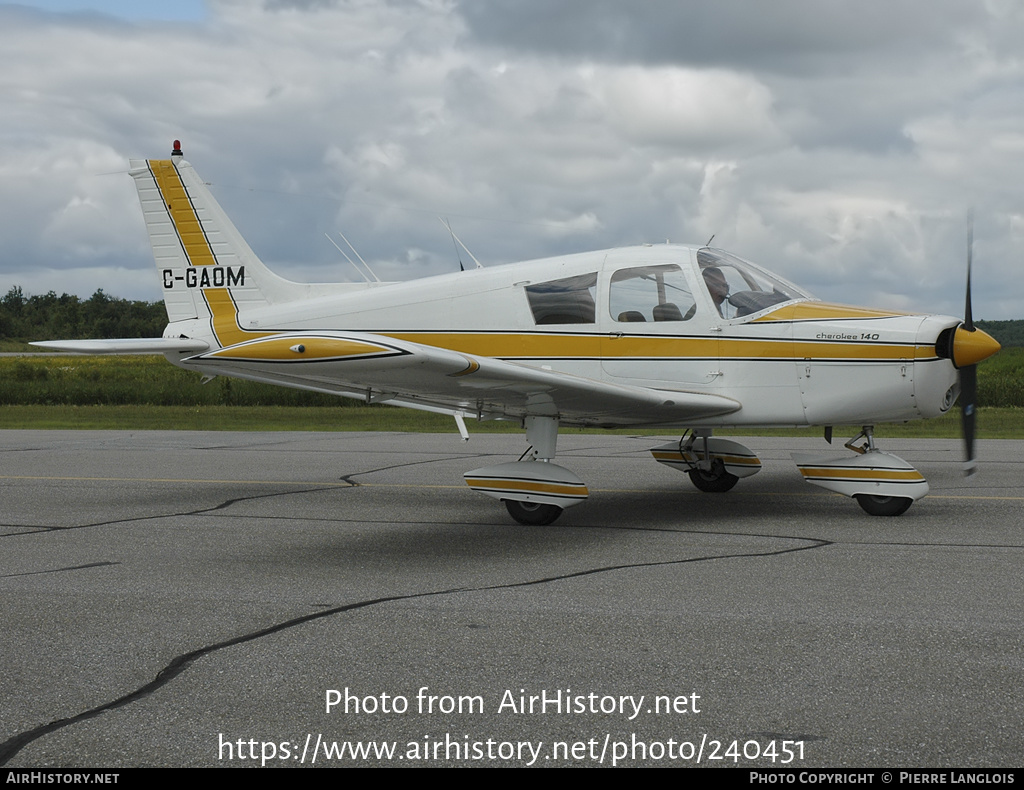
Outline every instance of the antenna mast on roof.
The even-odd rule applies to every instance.
[[[476,264],[476,268],[480,269],[484,268],[482,264],[479,261],[453,231],[448,221],[438,216],[439,221],[448,229],[451,234],[453,239],[463,248]]]
[[[341,231],[338,231],[339,236],[342,238],[372,277],[374,281],[380,283],[381,281],[366,262],[359,254]],[[345,252],[326,232],[325,234],[330,241],[353,266],[367,282],[372,282],[366,275]]]

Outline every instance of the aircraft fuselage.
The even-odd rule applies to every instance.
[[[955,317],[901,314],[823,303],[781,280],[792,299],[751,312],[727,308],[723,316],[700,275],[716,252],[678,245],[652,245],[609,250],[472,270],[401,283],[350,285],[342,292],[294,303],[244,308],[244,300],[221,306],[231,320],[213,320],[218,344],[228,346],[268,334],[323,331],[367,333],[477,356],[491,357],[591,379],[671,391],[699,391],[725,396],[743,404],[739,411],[701,420],[701,425],[824,425],[900,421],[940,416],[955,402],[957,375],[951,360],[940,357],[935,346],[940,333],[961,323]],[[225,267],[222,275],[211,271],[207,288],[195,267],[164,273],[165,288],[219,292],[215,277],[244,284],[245,272]],[[194,320],[169,326],[167,336],[210,334],[210,321]],[[578,281],[577,292],[540,294],[529,289]],[[658,292],[657,274],[668,271],[676,278],[675,290]],[[667,317],[657,307],[681,301],[687,308]],[[540,315],[545,297],[558,315]],[[184,366],[204,370],[209,364],[180,361]]]

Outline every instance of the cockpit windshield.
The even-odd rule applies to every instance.
[[[809,294],[750,263],[722,250],[703,248],[697,252],[697,261],[706,286],[717,308],[724,318],[740,318],[795,299],[812,298]]]

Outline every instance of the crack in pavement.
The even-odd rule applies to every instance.
[[[28,534],[34,534],[58,531],[67,531],[156,519],[199,515],[225,509],[239,502],[287,495],[335,490],[337,486],[333,483],[327,486],[315,486],[310,488],[276,492],[229,499],[215,506],[182,512],[173,512],[96,522],[71,526],[9,525],[0,525],[13,528],[31,530],[29,533],[16,533],[0,534],[0,538],[7,537],[18,537]],[[350,473],[340,476],[339,480],[351,487],[359,487],[362,485],[350,478],[399,468],[443,461],[450,459],[433,457],[428,459],[392,465]],[[475,458],[485,457],[490,454],[476,453],[458,457]],[[238,482],[244,484],[246,480]]]
[[[339,479],[355,487],[363,485],[351,479],[355,477],[362,476],[378,472],[391,470],[425,464],[451,460],[451,458],[442,458],[435,457],[427,459],[400,463],[341,475]],[[461,454],[452,457],[469,459],[489,457],[495,454],[489,453],[473,453],[471,454]]]
[[[32,531],[32,532],[0,534],[0,538],[7,537],[18,537],[50,532],[62,532],[121,524],[169,518],[195,516],[222,510],[234,504],[245,501],[297,494],[337,490],[338,486],[333,484],[324,487],[316,486],[311,488],[272,492],[228,499],[219,504],[190,511],[174,512],[167,512],[149,515],[107,520],[71,526],[8,525]]]
[[[100,561],[81,565],[37,571],[7,574],[0,575],[0,578],[11,578],[24,576],[39,575],[64,572],[92,568],[118,565],[122,562],[112,561]]]
[[[829,540],[806,538],[795,538],[811,544],[772,551],[713,555],[670,560],[610,565],[518,582],[474,587],[460,587],[375,598],[344,605],[290,619],[262,629],[208,645],[178,656],[165,666],[152,681],[127,694],[73,716],[53,721],[18,734],[0,744],[0,766],[5,765],[26,746],[44,736],[68,726],[88,720],[143,699],[170,682],[200,658],[228,648],[249,642],[315,621],[343,613],[394,602],[468,593],[519,589],[628,569],[638,569],[724,560],[779,556],[822,548],[833,544]]]

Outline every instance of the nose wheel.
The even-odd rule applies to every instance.
[[[925,496],[929,490],[927,482],[921,473],[903,459],[878,449],[874,443],[872,426],[864,426],[858,435],[843,445],[854,452],[854,456],[826,457],[794,452],[793,457],[805,481],[829,490],[854,498],[866,513],[873,516],[888,517],[901,516],[917,500]],[[862,438],[866,440],[863,445],[856,444]]]
[[[521,524],[531,526],[545,526],[554,522],[562,513],[563,509],[555,505],[513,500],[504,500],[508,512],[514,520]]]
[[[898,516],[906,512],[913,503],[913,499],[905,497],[869,495],[865,494],[858,494],[854,497],[865,512],[873,516]]]

